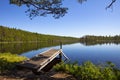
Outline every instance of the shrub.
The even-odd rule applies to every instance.
[[[63,63],[63,62],[59,64],[58,64],[55,66],[54,67],[55,70],[59,71],[63,71],[70,74],[74,75],[78,80],[119,80],[120,78],[120,71],[119,70],[114,68],[113,63],[109,63],[105,66],[104,67],[102,66],[97,66],[92,63],[93,62],[88,61],[82,64],[83,65],[73,64],[69,64],[71,63],[67,64]]]

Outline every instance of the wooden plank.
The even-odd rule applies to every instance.
[[[57,52],[52,55],[42,63],[40,68],[37,70],[39,71],[43,68],[48,64],[56,57],[61,53],[59,49]]]
[[[61,51],[60,49],[51,49],[49,50],[48,50],[37,55],[29,60],[24,62],[24,63],[19,64],[18,66],[22,66],[21,67],[34,70],[34,69],[38,69],[39,72],[42,68],[43,68],[49,63],[58,55],[62,52]]]

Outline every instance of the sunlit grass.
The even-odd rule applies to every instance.
[[[5,53],[0,53],[0,59],[4,59],[8,61],[9,62],[19,62],[24,60],[27,59],[26,57],[22,56],[18,56],[17,54]]]
[[[26,57],[20,56],[16,54],[6,53],[0,53],[0,73],[4,72],[2,71],[10,70],[16,67],[14,66],[18,63],[27,59]]]

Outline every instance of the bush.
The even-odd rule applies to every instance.
[[[20,62],[27,59],[26,57],[18,56],[17,54],[5,53],[0,53],[0,73],[4,72],[5,71],[10,70],[16,67],[15,66],[15,65]]]
[[[107,63],[107,65],[105,66],[97,66],[92,63],[89,61],[86,62],[81,65],[75,64],[77,63],[72,64],[68,63],[70,64],[66,64],[62,62],[63,63],[58,64],[55,66],[54,67],[55,70],[59,71],[63,71],[70,74],[74,75],[78,80],[119,80],[120,78],[120,71],[119,70],[114,68],[113,63]]]

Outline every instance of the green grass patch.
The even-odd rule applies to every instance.
[[[79,80],[120,80],[120,71],[114,67],[113,63],[109,62],[107,63],[103,66],[94,65],[92,62],[88,61],[84,63],[81,65],[76,64],[78,63],[72,63],[72,64],[70,63],[66,64],[63,62],[61,62],[61,63],[54,66],[54,69],[57,71],[61,71],[71,74],[77,78]]]
[[[6,53],[0,53],[0,73],[10,70],[15,68],[16,64],[22,61],[28,59],[26,57],[20,56],[16,54]]]

